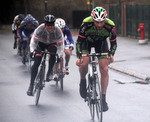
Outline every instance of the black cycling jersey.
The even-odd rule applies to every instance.
[[[114,55],[117,47],[116,38],[116,31],[115,24],[110,19],[106,19],[105,21],[105,25],[104,26],[101,30],[97,30],[97,29],[94,24],[92,17],[88,17],[84,19],[82,25],[81,25],[77,41],[76,49],[77,53],[77,55],[78,57],[80,52],[85,52],[90,53],[91,49],[91,47],[95,47],[95,50],[97,53],[108,52],[108,50],[111,55]],[[108,49],[108,45],[106,40],[109,36],[110,38],[110,49]]]

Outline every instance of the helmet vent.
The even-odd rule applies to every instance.
[[[96,16],[95,19],[98,18],[97,14],[94,15]]]
[[[102,13],[101,18],[104,18],[104,14],[103,15]]]
[[[101,13],[100,11],[98,12],[99,14],[100,17],[100,13]]]

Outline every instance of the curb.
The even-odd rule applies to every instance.
[[[146,80],[146,79],[150,78],[150,77],[147,76],[147,75],[140,73],[137,72],[133,70],[131,70],[127,68],[113,64],[110,64],[108,67],[113,70],[123,73],[127,75],[131,75],[130,76],[138,78],[142,80]],[[75,51],[74,49],[72,52],[72,56],[76,56]]]
[[[127,68],[121,66],[113,65],[115,64],[110,64],[109,67],[111,69],[125,74],[138,78],[142,80],[145,80],[149,78],[147,75],[137,72],[133,70],[131,70]]]
[[[127,68],[120,66],[118,66],[114,64],[111,64],[107,67],[110,67],[108,68],[124,74],[137,78],[143,80],[143,81],[142,85],[143,83],[146,84],[150,84],[150,77],[147,76],[147,75],[137,72],[133,70],[131,70]],[[76,56],[75,52],[73,50],[72,56]]]

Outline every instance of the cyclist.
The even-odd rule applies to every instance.
[[[25,54],[26,49],[30,42],[29,42],[32,35],[34,31],[37,27],[39,24],[39,22],[34,18],[33,17],[31,14],[29,14],[22,20],[19,30],[19,34],[21,41],[23,55],[22,58],[22,62],[24,65],[26,60],[25,57],[26,57]]]
[[[18,30],[20,27],[21,22],[24,18],[24,15],[22,14],[18,14],[20,15],[16,15],[14,18],[12,26],[12,30],[14,34],[14,40],[13,49],[16,49],[17,48],[17,44],[18,42],[18,47],[20,55],[21,55],[21,47],[19,38],[17,43],[17,38],[19,37],[18,34]]]
[[[56,60],[55,54],[59,52],[59,55],[62,55],[63,53],[63,41],[64,39],[63,34],[60,28],[54,25],[55,21],[55,17],[52,15],[46,15],[44,18],[45,23],[41,24],[35,31],[31,39],[30,47],[31,53],[32,56],[35,49],[36,50],[40,50],[44,51],[46,48],[49,52],[54,53],[54,54],[50,54],[49,65],[49,66],[46,79],[48,81],[50,81],[52,77],[52,69]],[[32,96],[34,81],[38,71],[38,68],[40,64],[42,59],[42,55],[36,51],[35,50],[34,59],[34,63],[32,67],[31,74],[31,79],[29,88],[27,92],[27,95]]]
[[[103,111],[107,111],[108,110],[108,106],[106,100],[106,92],[108,84],[109,79],[108,68],[108,64],[114,61],[114,55],[117,47],[116,36],[116,30],[114,22],[107,18],[107,14],[106,10],[102,7],[97,7],[93,9],[91,13],[91,16],[84,19],[82,25],[81,25],[77,41],[76,49],[78,58],[79,58],[80,52],[85,53],[87,53],[86,54],[91,52],[91,47],[94,47],[96,53],[109,52],[109,55],[107,56],[102,56],[98,57],[99,68],[101,75],[101,80],[100,78],[102,89],[102,95],[103,107]],[[79,59],[77,59],[76,64],[78,67],[79,65],[80,78],[81,76],[80,85],[80,93],[81,97],[86,98],[87,93],[86,86],[86,75],[88,71],[88,67],[89,59],[88,57],[82,57],[81,62],[81,64]],[[106,37],[110,37],[110,49],[108,49],[108,45],[106,39],[108,38]]]
[[[60,28],[61,28],[62,31],[64,35],[64,42],[65,50],[64,48],[65,56],[65,63],[66,75],[70,74],[69,73],[69,63],[71,52],[74,48],[74,41],[72,37],[71,32],[67,25],[66,26],[65,20],[61,19],[62,18],[57,18],[55,24],[56,25]]]

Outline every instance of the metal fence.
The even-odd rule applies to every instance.
[[[138,31],[136,30],[139,28],[139,24],[142,23],[146,24],[145,25],[145,38],[149,40],[150,40],[150,13],[149,15],[150,9],[150,5],[126,5],[126,36],[136,37],[134,38],[140,37],[140,35]],[[122,26],[121,21],[121,6],[110,6],[109,9],[109,18],[114,21],[116,25],[118,35],[119,34],[121,34],[121,27],[122,29],[121,24]]]
[[[117,34],[121,34],[121,6],[110,6],[109,9],[109,18],[113,21],[114,21],[116,27],[117,33]]]
[[[145,38],[150,39],[150,13],[149,15],[150,9],[150,5],[127,5],[126,8],[126,18],[127,32],[127,36],[139,37],[140,35],[137,31],[138,27],[139,29],[139,24],[142,23],[146,24],[145,25]]]

